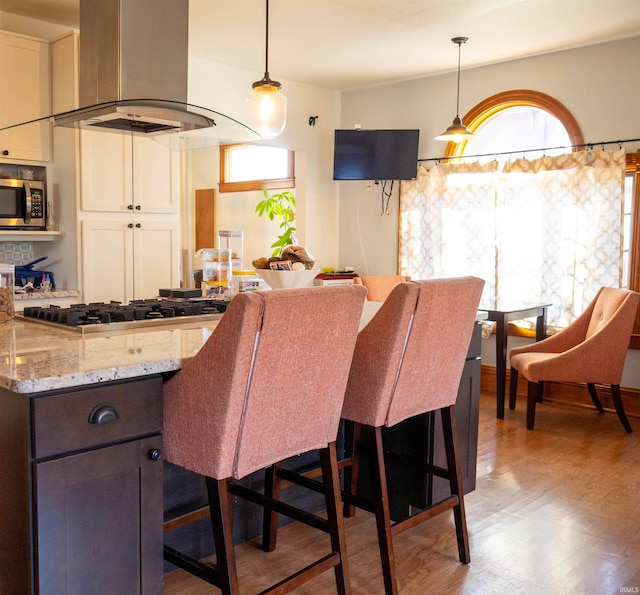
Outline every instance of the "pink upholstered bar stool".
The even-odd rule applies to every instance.
[[[287,592],[333,567],[338,593],[350,592],[336,455],[335,444],[346,385],[366,291],[352,284],[240,294],[234,297],[217,327],[197,355],[166,383],[164,394],[164,455],[166,460],[206,477],[216,554],[216,569],[201,563],[165,546],[165,558],[221,589],[223,593],[239,593],[232,537],[232,511],[234,496],[242,497],[330,533],[327,555],[282,581],[277,592]],[[327,519],[283,505],[279,500],[247,488],[234,481],[292,456],[320,449]]]
[[[376,314],[359,334],[347,387],[342,415],[353,427],[353,440],[350,455],[352,465],[346,469],[343,498],[347,504],[345,511],[350,514],[350,503],[375,514],[385,590],[387,594],[398,592],[392,537],[444,511],[453,509],[460,562],[470,562],[469,544],[465,516],[461,472],[456,450],[455,403],[484,281],[473,277],[403,282],[393,289]],[[415,514],[407,510],[407,518],[391,523],[382,437],[382,426],[392,426],[411,417],[435,410],[441,410],[447,469],[424,466],[424,473],[434,472],[449,479],[451,497]],[[368,456],[372,477],[373,499],[366,499],[356,494],[359,458]]]
[[[619,288],[602,287],[583,313],[572,323],[556,334],[536,343],[512,349],[510,353],[510,410],[515,408],[519,372],[528,382],[526,426],[530,430],[534,428],[536,403],[542,401],[544,382],[565,382],[586,383],[593,402],[599,412],[605,413],[596,389],[596,384],[610,384],[614,407],[625,430],[631,434],[632,429],[624,410],[620,390],[620,383],[640,297],[637,292]]]
[[[393,275],[389,276],[379,275],[374,275],[370,276],[362,276],[354,278],[354,283],[363,285],[368,289],[367,301],[383,302],[394,288],[399,284],[411,280],[410,276]]]

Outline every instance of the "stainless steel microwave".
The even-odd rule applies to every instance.
[[[13,179],[0,179],[0,229],[41,230],[46,229],[46,214],[45,183],[40,181]]]

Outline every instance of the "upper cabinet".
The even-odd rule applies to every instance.
[[[171,214],[178,213],[180,185],[180,161],[179,154],[152,140],[134,136],[83,130],[81,134],[81,207],[86,211],[130,212],[156,214]]]
[[[3,83],[0,87],[0,128],[34,120],[50,115],[50,85],[49,44],[44,41],[7,32],[0,32],[0,64],[5,75]],[[0,159],[40,161],[48,161],[50,157],[50,132],[51,124],[46,121],[21,126],[0,132]]]

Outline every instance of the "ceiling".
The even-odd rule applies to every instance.
[[[453,36],[466,36],[470,40],[460,48],[462,69],[640,35],[640,0],[270,0],[269,69],[272,79],[297,81],[335,90],[347,90],[453,71],[457,68],[458,47],[450,41]],[[247,70],[263,73],[265,53],[265,0],[190,0],[190,51],[193,55]],[[54,23],[67,27],[78,27],[79,0],[0,0],[0,10]]]

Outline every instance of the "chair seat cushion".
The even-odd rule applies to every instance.
[[[593,383],[612,384],[619,383],[618,374],[612,374],[603,366],[594,365],[589,361],[579,361],[575,358],[563,357],[567,354],[549,353],[523,353],[511,356],[511,366],[531,382],[549,381],[556,382]]]
[[[511,356],[511,366],[515,368],[522,375],[529,381],[536,382],[550,379],[545,377],[545,370],[547,375],[549,374],[549,367],[544,364],[550,360],[552,360],[559,354],[553,353],[522,353]]]

